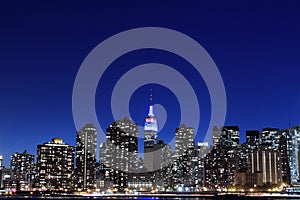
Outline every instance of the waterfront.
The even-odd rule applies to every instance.
[[[73,195],[67,196],[25,196],[27,195],[21,196],[14,195],[8,196],[0,196],[0,199],[56,199],[60,199],[64,200],[75,199],[173,199],[186,200],[190,199],[203,200],[228,199],[264,199],[268,200],[285,199],[300,199],[300,195],[283,194],[277,193],[261,193],[248,195],[242,194],[244,195],[224,194],[213,195],[193,194],[184,194],[140,194],[136,195],[130,194],[131,195],[125,194],[108,194],[94,195],[96,194],[77,196]]]

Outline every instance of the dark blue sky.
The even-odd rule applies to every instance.
[[[138,1],[106,1],[94,1],[78,3],[74,1],[8,1],[0,3],[0,128],[0,154],[5,156],[5,165],[9,166],[9,156],[15,152],[21,152],[26,149],[31,153],[36,153],[36,145],[50,141],[52,137],[62,137],[68,144],[75,145],[75,129],[72,113],[72,89],[77,72],[83,60],[94,47],[110,36],[129,29],[150,26],[170,28],[182,32],[199,42],[208,52],[218,67],[225,85],[227,97],[227,110],[226,125],[240,125],[241,137],[244,141],[245,130],[269,127],[288,128],[289,122],[293,126],[299,124],[300,99],[300,82],[299,78],[300,66],[300,3],[296,1],[211,1],[205,3],[197,1],[178,3],[174,1],[149,1],[145,3]],[[113,63],[103,78],[105,84],[99,84],[96,97],[96,111],[101,116],[100,124],[106,126],[112,122],[111,113],[107,110],[113,84],[123,72],[137,65],[154,61],[173,66],[190,79],[201,103],[201,115],[202,119],[197,139],[201,140],[201,133],[207,129],[210,112],[210,103],[207,89],[201,78],[193,77],[193,70],[180,67],[189,65],[174,55],[163,51],[145,50],[130,53],[121,57]],[[147,85],[135,91],[129,108],[136,123],[142,124],[147,111],[149,89],[154,88],[154,103],[162,103],[171,114],[159,138],[169,141],[179,120],[178,102],[172,93],[166,88],[156,85]]]

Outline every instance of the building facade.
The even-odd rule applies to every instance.
[[[10,166],[12,174],[12,179],[14,179],[18,184],[17,190],[22,190],[30,188],[32,188],[34,184],[35,178],[35,170],[34,159],[34,155],[30,154],[25,150],[23,153],[17,153],[19,152],[14,153],[11,157],[11,164]]]
[[[147,116],[145,120],[144,131],[144,165],[147,170],[151,172],[157,170],[161,169],[161,161],[160,159],[156,162],[154,162],[155,158],[160,158],[160,156],[159,146],[157,146],[158,142],[158,128],[157,121],[154,114],[154,111],[152,103],[152,92],[150,95],[150,100],[149,111]]]
[[[74,147],[67,144],[63,143],[62,139],[58,138],[54,138],[51,142],[45,143],[37,146],[37,187],[46,189],[59,190],[73,190],[74,163]]]
[[[124,192],[128,187],[128,178],[130,173],[137,172],[138,168],[138,125],[128,118],[126,116],[123,120],[119,120],[112,123],[106,130],[106,143],[102,143],[100,146],[100,161],[104,164],[105,168],[105,182],[109,183],[110,182],[112,186],[112,190],[116,192]]]
[[[261,145],[259,148],[254,150],[249,157],[250,157],[250,165],[249,163],[250,170],[249,170],[252,174],[257,173],[261,173],[262,175],[262,179],[261,183],[265,186],[280,186],[282,182],[282,166],[280,154],[279,152],[273,149],[269,148],[269,146],[267,145]]]
[[[205,160],[205,182],[204,184],[206,188],[213,191],[220,190],[220,191],[225,190],[230,187],[235,185],[235,175],[238,168],[238,151],[240,147],[239,142],[240,141],[239,134],[239,127],[235,126],[225,126],[220,129],[214,128],[213,137],[214,144],[213,145],[210,152],[206,155]]]
[[[93,124],[88,124],[76,133],[76,166],[75,173],[76,181],[76,185],[75,185],[78,190],[89,190],[97,188],[95,182],[96,178],[96,159],[97,137],[97,130],[94,126]]]

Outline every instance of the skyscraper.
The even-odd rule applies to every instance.
[[[293,128],[288,130],[289,134],[290,138],[291,136],[290,146],[289,144],[290,148],[289,154],[290,153],[289,157],[290,175],[290,183],[293,185],[298,185],[299,183],[299,150],[300,136],[298,130]]]
[[[158,140],[158,128],[156,119],[154,115],[154,112],[152,102],[152,93],[151,91],[150,98],[150,102],[148,116],[146,117],[144,129],[144,147],[146,148],[150,147],[150,148],[157,144]]]
[[[278,148],[279,144],[279,140],[281,133],[280,135],[280,130],[277,128],[264,128],[262,129],[261,142],[262,144],[266,144],[273,148]]]
[[[80,190],[95,189],[96,169],[96,159],[97,137],[97,131],[93,124],[87,124],[87,125],[77,132],[76,139],[76,168],[75,172],[76,180],[76,187]]]
[[[231,146],[235,148],[236,147],[239,145],[240,141],[239,127],[237,126],[224,126],[222,130],[222,134],[221,132],[222,138],[224,143],[228,143],[229,142]]]
[[[194,136],[195,130],[182,124],[180,127],[175,130],[175,153],[173,157],[172,173],[173,175],[172,179],[172,183],[173,187],[177,187],[180,185],[184,184],[189,185],[190,181],[187,176],[188,176],[189,167],[191,166],[191,158],[193,153],[194,147]]]
[[[237,156],[238,158],[239,138],[239,127],[235,126],[224,126],[221,132],[215,128],[214,130],[215,135],[214,140],[214,144],[210,152],[206,155],[205,160],[205,186],[211,190],[222,190],[234,185],[235,179],[235,173],[238,168],[238,161]]]
[[[0,170],[2,167],[3,157],[4,156],[0,155]]]
[[[261,145],[259,148],[255,149],[250,157],[250,163],[249,165],[251,174],[252,173],[258,172],[262,173],[262,183],[266,185],[267,186],[277,185],[277,186],[281,185],[282,181],[282,169],[280,153],[273,149],[267,148],[270,146],[266,145]]]
[[[64,143],[62,139],[58,138],[54,138],[51,142],[45,143],[37,146],[37,186],[41,188],[54,189],[73,189],[73,183],[72,178],[73,180],[74,164],[74,147]]]
[[[0,156],[0,187],[1,189],[3,184],[2,183],[3,180],[2,179],[2,168],[3,168],[2,164],[3,160],[3,156],[1,154]]]
[[[144,165],[148,171],[152,171],[157,170],[161,168],[161,164],[160,160],[161,154],[160,150],[161,145],[157,145],[158,143],[158,128],[157,121],[154,114],[154,111],[152,103],[152,92],[151,90],[150,96],[150,100],[149,111],[145,121],[144,132]]]
[[[257,146],[259,142],[259,131],[257,130],[247,130],[246,133],[246,140],[247,146],[252,147]]]
[[[186,165],[187,171],[186,169],[186,174],[183,176],[185,180],[184,179],[184,183],[186,186],[195,187],[199,189],[203,188],[205,179],[204,158],[205,156],[208,152],[208,144],[207,142],[201,143],[199,141],[198,145],[196,145],[192,148],[190,148]]]
[[[100,160],[105,164],[105,172],[107,181],[112,181],[114,190],[120,192],[124,192],[128,185],[128,174],[130,173],[137,172],[138,164],[138,125],[133,122],[129,118],[125,117],[123,120],[119,120],[112,123],[106,130],[106,143],[101,145],[101,156]]]
[[[26,149],[23,153],[17,153],[19,152],[14,153],[11,157],[11,166],[12,178],[18,182],[18,184],[19,188],[16,189],[24,189],[25,187],[29,187],[31,188],[34,181],[35,176],[34,165],[34,155],[27,153]]]
[[[188,127],[187,127],[183,124],[178,128],[176,129],[175,136],[175,154],[176,156],[180,156],[184,154],[188,149],[194,147],[194,142],[195,132],[194,128]]]

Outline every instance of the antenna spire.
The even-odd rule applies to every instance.
[[[150,89],[150,105],[152,105],[152,99],[153,101],[152,93],[152,89]]]
[[[154,116],[153,107],[153,106],[152,102],[153,104],[152,99],[153,101],[152,94],[152,89],[150,89],[150,100],[149,111],[148,116],[152,116],[150,117]]]

